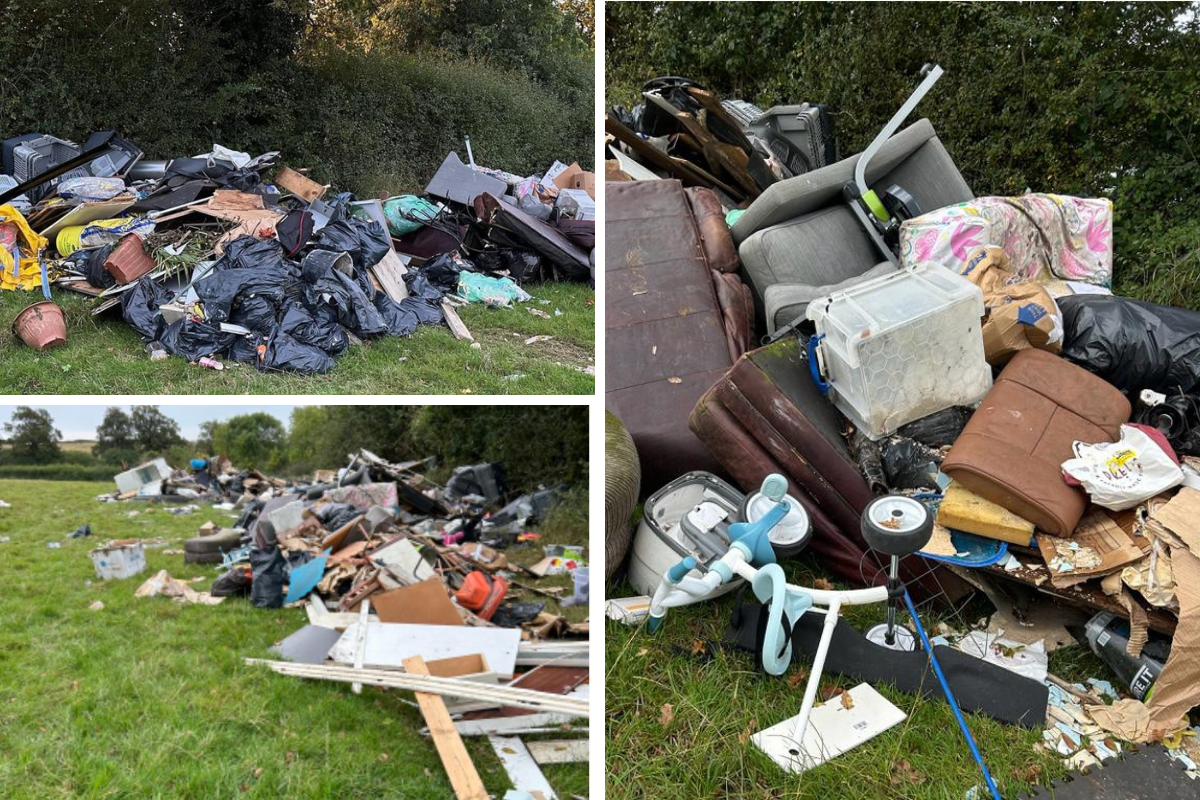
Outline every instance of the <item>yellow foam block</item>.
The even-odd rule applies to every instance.
[[[1024,546],[1028,546],[1034,533],[1034,524],[970,491],[956,482],[952,482],[945,492],[938,511],[937,522],[946,527],[989,538]]]

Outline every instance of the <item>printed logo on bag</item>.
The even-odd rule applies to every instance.
[[[1117,449],[1105,461],[1105,469],[1099,477],[1108,479],[1115,485],[1119,485],[1125,488],[1134,488],[1140,483],[1143,476],[1143,468],[1136,452],[1131,448],[1126,447]]]

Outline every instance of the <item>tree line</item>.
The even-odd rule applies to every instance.
[[[298,477],[319,469],[334,469],[346,465],[348,456],[364,448],[394,462],[434,457],[436,463],[429,472],[436,480],[444,480],[454,466],[490,461],[503,463],[513,489],[523,492],[540,484],[567,483],[586,484],[589,447],[587,409],[581,406],[306,406],[293,409],[288,425],[267,412],[250,412],[203,423],[194,442],[183,437],[177,423],[155,406],[107,407],[90,453],[66,452],[50,411],[19,405],[3,428],[7,446],[0,454],[0,465],[90,466],[104,465],[110,473],[161,456],[175,468],[186,468],[191,459],[226,455],[236,467]],[[53,469],[39,469],[38,477],[53,477]],[[63,471],[71,480],[81,476],[76,471]]]

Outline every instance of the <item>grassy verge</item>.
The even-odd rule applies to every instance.
[[[580,370],[594,364],[595,330],[594,291],[583,284],[554,283],[528,287],[535,300],[511,309],[490,309],[478,304],[461,309],[460,315],[481,347],[457,341],[444,326],[420,326],[411,338],[384,337],[346,351],[327,375],[264,374],[249,366],[229,362],[223,372],[197,367],[178,357],[151,363],[139,336],[113,311],[99,318],[90,316],[93,300],[58,290],[53,296],[67,314],[68,342],[62,347],[40,353],[24,345],[6,324],[0,326],[0,349],[5,365],[0,381],[0,392],[13,394],[587,394],[595,392],[595,378]],[[24,307],[41,299],[40,293],[0,292],[0,319],[11,320]],[[541,334],[554,338],[525,345],[525,340]],[[529,313],[526,307],[547,312],[549,320]]]
[[[188,516],[173,516],[162,507],[134,503],[102,504],[92,499],[112,484],[0,480],[0,498],[13,505],[0,511],[0,568],[0,794],[8,800],[143,798],[340,798],[370,800],[445,798],[453,795],[433,745],[417,731],[424,725],[408,693],[367,688],[357,697],[341,684],[300,681],[241,665],[243,656],[271,657],[267,647],[306,624],[305,611],[297,609],[260,610],[236,599],[215,607],[182,605],[166,599],[135,599],[132,595],[144,576],[122,581],[98,582],[87,554],[97,539],[162,537],[182,542],[206,519],[229,524],[222,512],[206,507]],[[510,783],[486,740],[470,738],[467,746],[488,790],[501,797]],[[196,586],[205,589],[217,572],[208,566],[182,565],[182,556],[147,548],[148,575],[164,567],[180,578],[204,577]],[[561,796],[587,793],[587,766],[548,766],[543,771]],[[94,539],[70,540],[64,536],[84,521],[92,524]],[[97,599],[105,605],[101,611],[88,608]]]
[[[800,777],[787,775],[749,742],[750,735],[798,713],[809,663],[793,665],[788,674],[777,678],[755,671],[752,654],[721,649],[711,656],[696,643],[719,643],[734,603],[733,595],[721,599],[670,611],[664,630],[656,636],[610,621],[606,628],[606,797],[610,800],[734,797],[750,800],[789,798],[873,799],[882,797],[960,800],[971,787],[980,784],[980,797],[987,796],[979,771],[946,703],[899,692],[886,684],[874,687],[909,716],[903,723]],[[1041,731],[1005,726],[984,715],[970,714],[967,720],[1003,797],[1016,797],[1036,782],[1044,783],[1066,774],[1060,758],[1034,747],[1041,739]],[[1108,677],[1106,667],[1079,647],[1056,650],[1050,661],[1051,671],[1071,681],[1087,676]],[[846,608],[842,616],[862,631],[883,620],[883,606]],[[822,573],[807,559],[786,565],[790,581],[810,585]],[[826,674],[820,686],[850,688],[856,683]],[[635,594],[628,585],[610,586],[609,597]],[[922,616],[927,629],[934,622]]]

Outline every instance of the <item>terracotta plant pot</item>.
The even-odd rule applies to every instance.
[[[26,344],[39,351],[65,344],[67,338],[65,318],[61,309],[54,302],[47,300],[33,304],[19,313],[13,323],[13,330]]]

